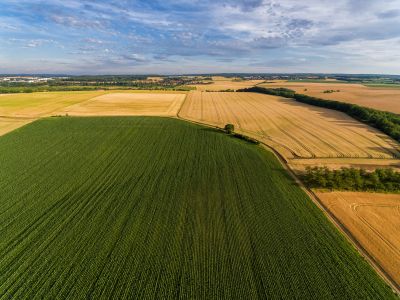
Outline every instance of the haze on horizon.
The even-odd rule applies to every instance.
[[[241,72],[269,73],[273,72],[354,73],[400,74],[400,0],[375,1],[371,0],[308,0],[301,3],[295,0],[270,1],[266,0],[205,0],[123,1],[51,0],[47,1],[29,0],[0,0],[0,73],[121,74],[143,74],[152,73],[163,74]]]

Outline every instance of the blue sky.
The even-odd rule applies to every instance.
[[[33,0],[0,0],[0,73],[137,74],[157,73],[164,74],[222,72],[315,72],[400,74],[400,0],[309,0],[305,1],[289,0],[274,1],[266,0],[165,0],[161,1],[51,0],[47,1]]]

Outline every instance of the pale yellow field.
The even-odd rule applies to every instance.
[[[318,192],[317,195],[327,209],[332,212],[337,219],[344,225],[363,247],[383,268],[398,285],[400,285],[400,195],[348,192],[330,192],[324,193]]]
[[[60,114],[64,114],[80,116],[95,116],[102,115],[106,116],[125,115],[142,115],[165,116],[176,116],[185,98],[185,94],[133,93],[113,93],[96,97],[86,101],[67,107],[60,111]]]
[[[312,158],[359,158],[390,159],[400,157],[400,147],[398,143],[374,129],[358,122],[344,114],[339,112],[299,103],[289,99],[254,93],[222,93],[190,92],[178,116],[185,118],[222,127],[228,123],[234,124],[237,130],[261,140],[272,147],[287,159]]]
[[[45,92],[29,93],[7,94],[0,95],[0,116],[31,118],[36,118],[44,116],[49,116],[60,109],[89,99],[107,93],[103,91],[77,92]]]
[[[6,118],[0,117],[0,136],[12,131],[15,129],[16,129],[33,121],[35,119],[23,118]]]
[[[37,119],[43,117],[55,115],[65,114],[69,112],[84,115],[108,114],[113,115],[117,114],[140,115],[175,115],[187,94],[184,92],[130,90],[111,90],[107,91],[86,91],[46,92],[29,93],[7,94],[0,94],[0,136]],[[96,98],[103,95],[109,95],[107,100],[102,103],[102,98]],[[85,102],[96,97],[94,102]],[[126,100],[136,98],[134,101]],[[85,111],[85,109],[90,109],[93,111]],[[141,104],[140,99],[145,102]]]
[[[58,111],[63,108],[100,95],[104,94],[104,91],[76,92],[45,92],[29,93],[7,94],[0,94],[0,136],[29,123],[41,117],[50,116],[54,114]]]
[[[247,80],[235,81],[235,78],[229,78],[223,77],[216,76],[212,77],[213,81],[212,84],[196,85],[191,85],[194,86],[199,91],[218,91],[225,90],[229,89],[234,90],[252,87],[263,82],[263,80]]]
[[[324,99],[341,101],[343,102],[347,102],[380,110],[393,112],[396,113],[400,113],[400,87],[399,89],[384,87],[369,87],[359,84],[331,83],[318,83],[296,82],[292,82],[278,81],[278,82],[263,84],[259,86],[274,88],[283,87],[294,90],[298,93],[312,96]],[[327,90],[340,90],[340,92],[328,93],[322,93]]]

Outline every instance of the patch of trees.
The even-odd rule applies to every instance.
[[[206,92],[235,92],[235,90],[233,89],[226,89],[222,90],[206,90]]]
[[[258,145],[259,143],[259,141],[257,140],[242,134],[234,132],[234,125],[232,124],[226,124],[223,130],[224,130],[224,132],[233,137],[236,138],[246,141],[246,142]]]
[[[373,172],[369,172],[363,169],[349,168],[342,168],[339,170],[331,170],[326,167],[307,167],[305,172],[300,177],[306,186],[310,188],[314,188],[334,190],[357,191],[391,192],[400,192],[400,173],[396,172],[392,169],[377,169]]]
[[[331,100],[327,100],[296,93],[292,90],[283,88],[273,89],[258,87],[253,87],[251,88],[238,90],[238,92],[254,92],[279,96],[296,99],[296,101],[320,107],[332,109],[343,112],[357,120],[378,129],[394,139],[400,142],[400,115],[392,113],[364,107],[354,104]]]
[[[85,86],[45,86],[41,85],[39,86],[31,86],[5,87],[1,87],[0,85],[0,94],[17,93],[29,93],[38,92],[59,91],[92,91],[102,89],[106,90],[110,88],[105,87]]]
[[[195,89],[194,87],[186,86],[159,86],[155,85],[139,86],[134,86],[130,87],[126,86],[70,86],[66,85],[56,86],[39,85],[37,86],[26,86],[4,87],[0,86],[0,94],[19,93],[47,92],[58,91],[84,91],[107,90],[157,90],[180,91],[187,91]]]
[[[232,124],[226,124],[224,128],[225,132],[229,134],[232,134],[234,131],[234,125]]]
[[[323,93],[331,93],[340,92],[340,90],[327,90],[323,91]]]
[[[149,80],[147,76],[113,76],[74,76],[66,78],[55,78],[52,81],[36,83],[20,82],[15,83],[5,82],[0,82],[0,93],[24,93],[48,91],[87,91],[103,89],[130,89],[153,90],[165,90],[188,91],[196,88],[188,86],[199,79],[188,77],[163,77],[158,81]]]
[[[284,97],[289,98],[293,98],[295,94],[295,91],[285,88],[265,88],[257,86],[252,87],[242,89],[238,89],[237,92],[253,92],[266,94]]]

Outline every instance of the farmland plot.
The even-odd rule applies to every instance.
[[[37,118],[51,115],[55,112],[63,108],[89,99],[106,93],[103,91],[75,92],[69,91],[67,92],[45,92],[29,93],[7,94],[0,95],[0,116],[27,118]]]
[[[195,87],[199,91],[216,91],[227,90],[229,89],[234,90],[252,87],[265,81],[263,80],[236,80],[232,78],[228,78],[219,76],[216,76],[212,77],[212,82],[209,84],[207,84],[189,85]]]
[[[86,116],[92,116],[107,115],[105,116],[140,115],[167,116],[176,116],[176,115],[186,96],[185,94],[178,94],[142,93],[112,93],[93,98],[87,101],[65,108],[61,113],[68,113],[69,115]]]
[[[14,118],[4,117],[0,117],[0,136],[11,131],[29,123],[33,121],[33,119],[27,118]]]
[[[0,138],[0,292],[0,299],[88,299],[148,299],[178,298],[210,299],[217,298],[268,299],[396,299],[392,292],[287,174],[273,155],[256,146],[229,137],[211,129],[173,119],[120,117],[116,118],[52,118],[38,121]]]
[[[325,99],[351,103],[384,111],[389,111],[395,113],[400,113],[400,89],[391,87],[370,87],[359,84],[336,83],[332,82],[324,83],[296,82],[291,82],[279,81],[274,83],[262,84],[262,87],[272,88],[285,87],[296,91],[297,93],[304,94],[315,97]],[[323,93],[328,90],[333,90],[336,92],[330,93]]]
[[[47,92],[29,93],[7,94],[0,94],[0,136],[12,131],[37,119],[44,116],[49,116],[53,114],[64,107],[78,103],[105,93],[103,92],[95,91],[87,92],[68,92]]]
[[[14,94],[0,94],[0,136],[39,118],[54,115],[63,115],[67,114],[76,115],[152,115],[175,116],[182,103],[186,94],[182,92],[134,90],[109,90],[107,91],[82,91],[22,93]]]
[[[311,158],[364,158],[383,159],[396,158],[400,156],[398,144],[378,131],[360,123],[342,113],[299,103],[289,99],[254,93],[214,93],[190,92],[178,116],[189,119],[219,126],[223,126],[227,123],[233,123],[238,130],[261,140],[275,148],[280,154],[288,159]]]
[[[353,192],[319,192],[317,195],[328,209],[340,220],[352,234],[371,255],[386,271],[393,280],[400,286],[400,195],[396,194],[386,194]]]

